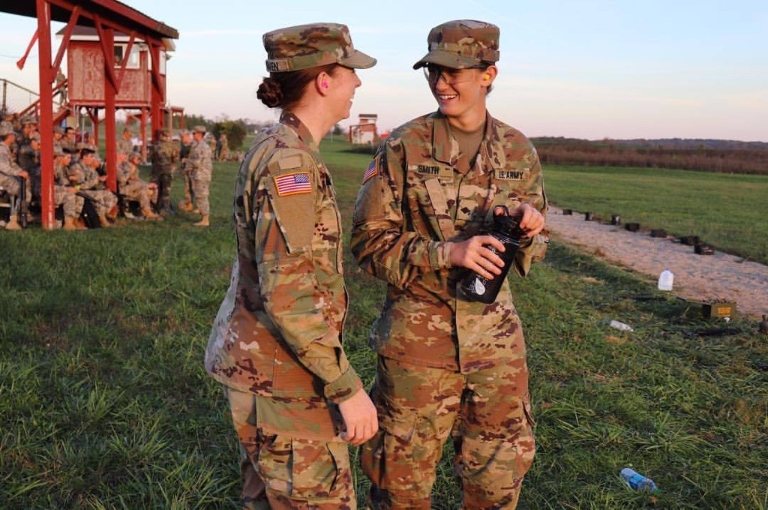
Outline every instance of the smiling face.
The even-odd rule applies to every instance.
[[[356,88],[361,85],[361,81],[353,69],[342,66],[336,66],[328,78],[330,88],[330,92],[335,100],[333,112],[335,117],[337,118],[335,122],[349,117]]]
[[[486,96],[496,74],[496,66],[490,66],[483,69],[477,68],[457,69],[447,68],[431,64],[424,70],[431,91],[437,102],[440,112],[447,117],[449,123],[465,130],[472,130],[481,125],[485,121],[486,101]]]

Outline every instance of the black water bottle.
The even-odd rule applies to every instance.
[[[507,276],[524,233],[515,218],[508,215],[508,209],[502,206],[507,214],[494,216],[494,228],[489,234],[496,238],[504,245],[505,249],[504,253],[499,253],[491,246],[486,246],[492,251],[498,255],[504,262],[501,274],[495,275],[490,279],[486,279],[473,271],[468,273],[463,279],[460,286],[462,292],[468,300],[489,304],[494,302]]]

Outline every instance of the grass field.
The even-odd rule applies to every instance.
[[[645,229],[660,228],[675,236],[694,235],[724,251],[764,264],[768,264],[768,175],[742,175],[659,169],[586,167],[558,165],[546,168],[546,189],[554,204],[582,212],[592,212],[605,221],[615,214],[620,215],[623,222],[637,222]]]
[[[137,509],[236,508],[239,490],[236,444],[220,387],[205,375],[201,364],[210,325],[226,288],[234,246],[231,224],[231,194],[236,165],[216,165],[212,190],[212,228],[192,228],[193,216],[177,215],[162,223],[129,223],[118,228],[85,232],[0,232],[0,249],[6,262],[0,269],[0,509]],[[528,279],[511,281],[526,331],[538,446],[535,465],[525,480],[520,509],[635,509],[644,507],[698,509],[768,509],[768,341],[756,334],[756,324],[738,318],[728,324],[704,320],[683,302],[659,293],[639,278],[553,243],[546,259]],[[370,383],[375,359],[366,346],[367,329],[379,309],[384,287],[363,273],[348,258],[347,269],[351,306],[347,327],[347,349],[355,368]],[[545,168],[548,194],[553,203],[581,210],[582,194],[621,178],[636,179],[644,172],[624,169],[600,177],[599,171]],[[343,217],[348,223],[368,156],[343,152],[343,143],[325,143],[326,160],[333,173]],[[440,464],[434,509],[458,509],[458,491],[447,464]],[[661,490],[656,496],[630,490],[617,474],[627,465],[653,478]],[[633,216],[623,202],[606,201],[599,209],[595,199],[584,204],[599,214],[619,213],[628,220]],[[690,208],[730,201],[724,184],[697,203],[691,199]],[[638,210],[655,210],[650,193],[633,193]],[[615,331],[606,325],[613,318],[633,325],[633,333]],[[719,228],[743,236],[744,222],[724,223]],[[711,177],[686,172],[687,188]],[[358,486],[361,498],[368,484],[358,472]],[[586,182],[595,173],[597,185]]]

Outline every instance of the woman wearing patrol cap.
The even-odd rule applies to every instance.
[[[486,110],[486,97],[498,72],[499,30],[494,24],[471,20],[447,21],[430,30],[427,53],[413,68],[424,68],[428,85],[439,106],[437,112],[414,119],[394,131],[380,147],[364,177],[353,220],[352,250],[362,268],[389,284],[382,313],[372,328],[370,342],[378,354],[377,376],[371,396],[378,409],[380,432],[363,447],[361,457],[364,472],[372,481],[369,499],[374,508],[429,509],[435,470],[448,436],[453,437],[456,454],[454,461],[463,491],[462,509],[516,508],[522,479],[533,461],[534,447],[524,339],[508,283],[504,284],[494,304],[482,304],[461,294],[457,286],[468,269],[488,278],[500,273],[504,262],[493,250],[504,251],[504,246],[488,233],[495,215],[507,210],[516,217],[527,236],[516,253],[515,270],[521,277],[528,273],[531,262],[544,256],[545,239],[539,235],[544,225],[545,198],[539,160],[531,143],[518,131],[492,117]]]
[[[336,510],[356,508],[347,444],[360,445],[377,431],[376,410],[346,357],[342,345],[342,332],[348,300],[343,279],[341,223],[330,175],[321,158],[317,143],[340,120],[349,116],[354,91],[361,83],[354,70],[373,67],[376,60],[354,49],[347,27],[331,22],[282,28],[263,35],[270,75],[260,84],[257,95],[265,105],[283,109],[279,123],[258,134],[243,161],[236,184],[234,205],[237,252],[230,286],[213,327],[206,353],[206,370],[226,387],[232,416],[242,449],[243,500],[245,508],[304,508]]]

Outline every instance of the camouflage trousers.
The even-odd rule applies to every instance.
[[[150,208],[151,204],[150,200],[151,194],[147,183],[139,180],[133,180],[120,187],[119,192],[125,199],[130,200],[138,201],[142,210]]]
[[[26,186],[26,201],[29,202],[32,196],[32,187],[29,179],[23,179],[19,177],[0,173],[0,187],[4,188],[8,193],[10,195],[16,197],[20,196],[21,190],[22,179]]]
[[[84,202],[84,198],[69,191],[67,187],[61,186],[54,186],[54,199],[57,206],[62,206],[64,217],[71,217],[75,218],[79,216],[82,210]]]
[[[250,510],[353,510],[357,509],[347,443],[339,441],[297,438],[287,434],[266,433],[259,424],[256,407],[269,406],[271,399],[235,390],[226,387],[234,427],[239,438],[241,454],[242,508]]]
[[[109,214],[111,210],[117,206],[117,196],[109,190],[104,189],[102,190],[90,190],[80,190],[82,194],[93,200],[98,214],[101,215],[105,215]]]
[[[169,168],[161,171],[153,169],[151,180],[157,187],[157,200],[156,205],[158,210],[166,210],[171,208],[171,198],[170,196],[173,178],[172,174],[172,170]]]
[[[210,180],[193,178],[192,187],[196,207],[199,211],[201,215],[209,215],[210,211],[209,192]]]
[[[185,197],[185,202],[188,204],[193,205],[196,203],[192,177],[190,175],[187,171],[183,173],[184,177],[185,187],[184,191]]]
[[[370,395],[377,408],[380,428],[378,434],[362,446],[361,461],[363,471],[373,481],[368,501],[372,509],[431,509],[430,495],[444,443],[451,436],[454,446],[454,471],[463,489],[463,509],[516,509],[523,478],[533,462],[535,446],[528,391],[528,372],[525,357],[471,373],[463,374],[444,369],[419,366],[379,356],[376,381]]]

